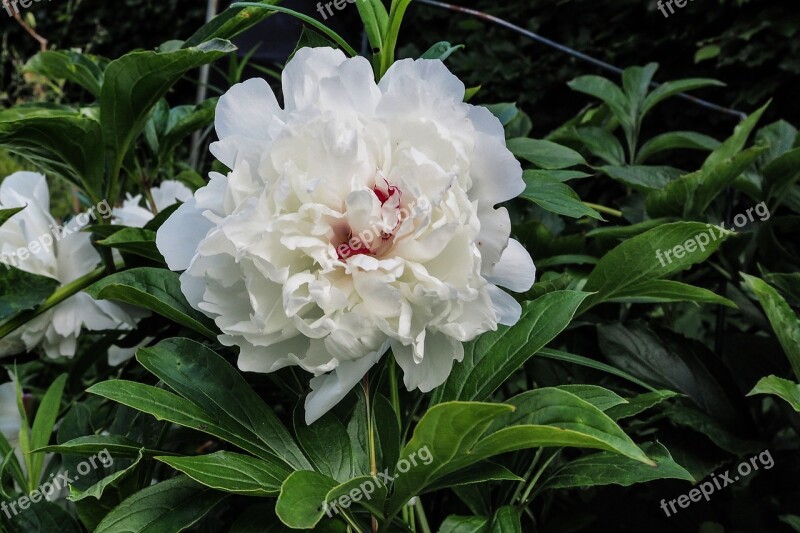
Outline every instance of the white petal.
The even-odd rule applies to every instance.
[[[473,185],[469,192],[470,198],[492,206],[516,198],[525,190],[525,184],[522,178],[523,174],[521,164],[506,147],[503,141],[499,141],[495,138],[480,132],[477,136],[475,150],[473,156],[473,166],[471,174],[473,178]]]
[[[313,378],[310,383],[312,391],[305,399],[305,419],[307,424],[311,425],[339,403],[379,360],[385,350],[385,348],[369,356],[353,361],[344,361],[332,372]]]
[[[416,362],[412,346],[404,346],[398,343],[393,343],[392,350],[396,360],[404,372],[404,383],[408,391],[418,389],[424,393],[429,392],[446,381],[452,369],[454,361],[463,361],[464,350],[462,343],[444,334],[428,332],[425,338],[424,356],[420,362]]]
[[[522,311],[521,305],[511,296],[497,287],[490,285],[488,289],[497,317],[498,323],[509,326],[515,325],[520,319]]]
[[[219,138],[223,139],[236,135],[247,137],[254,140],[266,141],[271,139],[270,126],[282,112],[274,93],[268,83],[260,78],[253,78],[233,86],[220,98],[216,110],[215,127]]]
[[[519,293],[528,291],[534,284],[536,273],[536,268],[530,255],[524,247],[516,240],[510,239],[507,247],[503,253],[500,260],[485,276],[489,282],[509,289]]]
[[[192,198],[177,209],[172,215],[161,227],[157,233],[156,243],[159,250],[164,257],[170,269],[174,271],[182,271],[187,269],[197,252],[200,243],[212,228],[213,224],[196,208],[196,200]]]

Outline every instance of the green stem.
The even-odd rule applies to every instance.
[[[545,461],[543,465],[539,469],[536,474],[531,480],[528,487],[523,495],[521,501],[521,505],[526,509],[530,502],[534,498],[530,497],[531,493],[541,476],[550,464],[558,455],[558,451],[557,451]]]
[[[374,419],[371,406],[370,395],[369,373],[363,377],[363,386],[365,397],[367,416],[370,464],[371,473],[373,478],[377,479],[378,470],[377,463],[376,443],[375,434]],[[377,533],[379,524],[376,517],[372,516],[371,519],[372,532]]]
[[[106,271],[104,266],[61,287],[52,294],[41,306],[34,310],[20,313],[16,315],[0,326],[0,340],[31,320],[39,316],[88,287],[103,277]]]
[[[397,417],[398,425],[399,429],[402,429],[402,419],[397,374],[397,366],[392,354],[389,360],[389,375],[391,399],[392,405]]]
[[[622,218],[624,214],[620,211],[601,205],[588,202],[581,202],[586,206],[594,209],[597,211],[608,214],[615,217]]]
[[[417,496],[415,503],[415,507],[418,519],[423,533],[431,533],[430,527],[428,523],[426,515],[419,496]]]

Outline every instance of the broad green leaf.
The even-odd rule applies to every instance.
[[[213,62],[236,49],[229,41],[214,39],[193,47],[165,52],[143,51],[129,53],[111,62],[106,69],[100,100],[100,119],[106,147],[110,157],[112,177],[116,174],[134,141],[142,131],[154,106],[185,73],[194,68]]]
[[[59,176],[82,188],[96,204],[103,198],[101,192],[104,175],[104,158],[101,127],[99,122],[87,114],[67,108],[56,109],[42,106],[16,107],[0,112],[0,146],[21,156],[50,174]]]
[[[694,302],[721,305],[733,308],[737,308],[736,304],[730,300],[721,296],[710,290],[670,280],[648,280],[631,287],[617,294],[611,301],[633,303],[659,303],[689,301]]]
[[[627,400],[621,397],[612,391],[596,385],[563,385],[556,388],[566,391],[593,405],[604,412],[616,406],[627,404]]]
[[[365,29],[373,54],[377,55],[381,53],[386,39],[389,27],[389,15],[382,1],[380,0],[363,0],[355,3],[357,8]]]
[[[645,98],[641,113],[645,114],[662,101],[678,94],[683,93],[705,87],[714,86],[720,87],[726,85],[718,80],[697,78],[699,79],[689,79],[677,80],[664,83],[655,89]]]
[[[425,448],[433,460],[427,465],[421,462],[404,472],[393,472],[392,476],[399,474],[394,483],[394,492],[390,500],[386,515],[390,519],[397,514],[410,498],[424,491],[427,487],[443,477],[501,452],[495,453],[473,454],[475,446],[495,418],[514,409],[511,405],[481,403],[453,402],[436,405],[428,410],[415,428],[412,439],[401,452],[400,458],[408,458]]]
[[[136,458],[140,453],[146,457],[169,454],[169,452],[145,449],[142,444],[118,435],[91,435],[73,439],[58,445],[48,446],[34,451],[40,451],[50,453],[58,453],[68,455],[90,456],[106,450],[113,456],[128,458]]]
[[[647,212],[651,217],[700,215],[704,213],[713,200],[729,186],[758,159],[766,147],[757,146],[736,154],[730,159],[683,176],[671,182],[664,188],[647,196]]]
[[[602,159],[607,163],[614,166],[623,165],[625,161],[625,154],[624,149],[618,139],[610,132],[602,128],[596,127],[583,127],[576,128],[573,134],[593,155]]]
[[[212,98],[196,106],[189,106],[190,110],[185,113],[175,114],[173,109],[169,116],[167,125],[167,129],[159,141],[158,151],[158,155],[161,160],[165,160],[171,155],[182,140],[192,133],[213,123],[218,99]]]
[[[560,182],[566,182],[575,179],[579,179],[591,177],[591,174],[579,171],[565,170],[552,170],[533,169],[525,171],[525,175],[530,176],[532,179],[542,177],[556,180]]]
[[[251,431],[240,430],[238,425],[227,424],[212,414],[192,402],[166,390],[139,383],[122,380],[114,380],[96,384],[86,391],[92,393],[154,416],[158,420],[164,420],[213,435],[238,446],[260,457],[270,458],[274,453]]]
[[[678,394],[674,392],[666,390],[645,393],[632,398],[627,399],[627,403],[613,407],[606,411],[606,414],[614,420],[631,417],[641,413],[655,406],[668,399],[678,396]]]
[[[165,269],[151,268],[135,268],[110,275],[87,288],[86,292],[96,300],[114,300],[151,310],[175,322],[191,329],[211,339],[216,339],[213,323],[201,313],[190,307],[183,294],[180,287],[179,274]]]
[[[800,412],[800,384],[795,383],[778,377],[774,375],[762,378],[748,395],[749,396],[760,394],[768,394],[777,396],[789,403],[796,411]]]
[[[31,309],[42,303],[46,299],[58,288],[59,282],[53,279],[28,273],[0,262],[0,322],[18,312]],[[1,255],[0,259],[10,260]]]
[[[489,461],[482,461],[445,476],[425,489],[425,493],[432,493],[447,488],[460,487],[473,484],[485,483],[491,481],[525,481],[502,465]]]
[[[628,106],[628,100],[620,87],[605,78],[598,76],[591,75],[578,77],[567,84],[573,90],[584,93],[599,99],[608,105],[612,112],[620,122],[627,126],[632,125],[634,117],[631,117]]]
[[[540,169],[553,170],[564,169],[579,165],[585,165],[586,161],[579,153],[569,148],[553,142],[544,140],[525,138],[517,138],[507,140],[507,147],[517,158],[526,160],[532,163]]]
[[[508,400],[506,404],[515,407],[514,411],[502,415],[493,421],[488,435],[475,446],[471,453],[478,456],[488,453],[493,455],[538,446],[572,446],[593,448],[614,452],[647,464],[653,464],[646,455],[623,431],[614,421],[595,406],[570,392],[555,388],[542,388],[523,393]]]
[[[134,254],[155,261],[164,262],[163,257],[158,250],[155,243],[156,233],[149,230],[138,228],[125,228],[98,242],[98,244],[119,250],[121,252]]]
[[[764,167],[793,148],[799,131],[794,126],[783,120],[779,120],[758,130],[755,136],[756,144],[760,144],[769,146],[768,150],[762,157],[759,162],[760,166]]]
[[[155,457],[160,461],[165,463],[198,482],[214,489],[243,495],[269,497],[277,496],[280,492],[282,484],[291,472],[281,461],[267,461],[231,452],[221,451],[212,454],[193,457]]]
[[[135,470],[140,463],[143,457],[143,448],[131,465],[124,469],[118,471],[106,477],[86,490],[82,491],[76,489],[74,485],[70,485],[70,494],[68,497],[69,500],[75,502],[83,500],[90,497],[100,501],[106,488],[118,482]]]
[[[644,102],[645,97],[649,91],[650,85],[655,74],[658,68],[658,64],[654,63],[650,63],[643,67],[634,66],[625,69],[622,76],[623,80],[623,88],[631,109],[635,110],[635,114],[639,114]]]
[[[556,291],[524,304],[521,319],[512,327],[500,326],[498,331],[485,333],[476,340],[466,344],[463,362],[455,365],[447,381],[433,393],[432,404],[455,400],[485,400],[529,359],[545,346],[569,325],[579,305],[590,295],[585,292],[567,291]]]
[[[780,200],[789,188],[795,184],[800,176],[800,148],[796,148],[779,156],[769,163],[762,171],[764,178],[764,187],[768,198],[774,197]]]
[[[600,228],[596,228],[586,233],[586,237],[617,239],[625,240],[634,237],[654,228],[671,222],[671,219],[665,218],[659,219],[651,219],[635,224],[628,226],[615,226]]]
[[[659,392],[647,383],[626,372],[622,371],[617,368],[589,358],[574,354],[554,349],[544,348],[538,352],[537,356],[568,363],[575,364],[610,374],[621,378],[638,385],[655,393]]]
[[[597,169],[613,179],[637,191],[646,192],[655,191],[665,187],[683,174],[683,171],[669,166],[641,166],[637,165],[621,166],[607,166],[598,167]]]
[[[676,479],[695,482],[691,474],[674,461],[668,450],[662,444],[650,443],[641,447],[657,466],[649,466],[617,454],[604,452],[587,455],[571,461],[558,468],[544,483],[544,488],[557,489],[611,485],[629,486],[639,483],[643,483],[660,479]]]
[[[724,240],[733,233],[709,225],[693,222],[678,222],[659,226],[624,242],[605,255],[592,272],[584,288],[585,292],[597,292],[588,302],[586,308],[614,298],[621,294],[630,294],[630,289],[645,282],[664,278],[705,260],[713,254]],[[700,240],[709,242],[691,253],[684,253],[682,257],[675,255],[666,256],[665,252],[674,250],[675,246],[682,246],[690,240],[696,244]]]
[[[49,50],[39,52],[30,59],[23,68],[23,72],[32,72],[53,80],[66,80],[82,87],[97,98],[100,94],[104,76],[104,70],[108,61],[98,57],[71,50]]]
[[[717,166],[727,160],[735,157],[744,147],[750,135],[769,105],[769,102],[750,115],[743,121],[735,127],[734,132],[727,140],[710,154],[703,165],[703,170],[707,170]]]
[[[150,533],[181,532],[195,525],[219,503],[226,498],[226,494],[203,486],[185,477],[176,477],[141,490],[125,500],[105,517],[96,529],[94,533]]]
[[[519,196],[538,205],[545,210],[564,216],[579,218],[586,216],[599,220],[604,220],[598,212],[582,203],[576,192],[566,184],[554,179],[544,176],[525,172],[523,176],[526,184],[526,190]]]
[[[769,320],[798,380],[800,380],[800,320],[783,297],[771,286],[759,278],[742,273],[745,283],[756,296]]]
[[[68,376],[67,374],[61,374],[48,389],[41,401],[34,420],[30,435],[30,449],[35,450],[46,446],[49,442],[61,408],[61,401]],[[28,476],[31,483],[35,486],[39,481],[44,463],[45,455],[41,453],[34,453],[26,459],[29,467]]]
[[[487,109],[499,120],[504,127],[511,123],[520,113],[519,108],[513,103],[500,103],[496,104],[483,105]]]
[[[497,510],[490,529],[490,533],[522,533],[522,528],[520,520],[520,513],[514,506],[506,505]]]
[[[357,474],[353,463],[353,455],[347,430],[335,415],[328,413],[310,426],[305,423],[304,416],[305,408],[299,403],[294,412],[294,426],[298,442],[317,471],[339,482],[347,481]],[[391,423],[391,420],[385,422]]]
[[[714,357],[701,343],[683,337],[667,330],[650,328],[644,323],[636,321],[624,324],[618,323],[603,324],[598,326],[599,348],[614,366],[664,388],[684,393],[707,412],[713,414],[715,418],[731,425],[735,424],[738,417],[729,397],[715,375],[704,362],[707,357]]]
[[[719,147],[721,143],[715,139],[709,136],[695,132],[687,131],[677,131],[666,133],[653,137],[642,146],[637,155],[637,163],[641,164],[651,157],[666,150],[684,149],[712,151]]]
[[[255,435],[262,445],[298,470],[312,467],[288,431],[274,413],[256,393],[237,370],[215,352],[203,345],[188,339],[177,338],[165,340],[153,347],[139,349],[136,359],[146,368],[179,394],[217,419],[220,425],[238,434]]]
[[[776,287],[794,299],[800,301],[800,273],[765,273],[764,278],[766,282]]]
[[[58,504],[42,500],[36,503],[31,503],[29,508],[11,517],[10,522],[15,532],[49,532],[70,533],[80,533],[84,531],[70,513]]]

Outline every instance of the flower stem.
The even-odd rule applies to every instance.
[[[377,478],[378,471],[374,422],[370,398],[370,389],[369,374],[366,374],[363,379],[363,386],[365,397],[367,416],[370,464],[370,468],[373,478]],[[372,533],[378,533],[379,524],[376,517],[372,516],[371,519]]]
[[[600,212],[608,214],[622,219],[623,215],[621,211],[597,204],[592,203],[588,202],[583,202],[583,204]]]
[[[432,533],[423,507],[421,501],[420,497],[418,496],[415,502],[415,507],[418,519],[423,533]]]
[[[31,320],[39,316],[71,297],[88,287],[103,277],[106,271],[105,267],[101,267],[88,274],[69,283],[61,287],[45,300],[43,304],[34,310],[19,313],[0,326],[0,340]]]

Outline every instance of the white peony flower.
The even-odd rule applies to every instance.
[[[0,385],[0,431],[12,447],[16,449],[18,448],[19,433],[22,421],[18,408],[16,394],[16,383],[13,381]]]
[[[524,191],[521,167],[506,147],[503,126],[487,109],[464,104],[465,86],[438,60],[399,61],[377,85],[369,62],[363,58],[346,59],[341,51],[325,48],[301,49],[283,72],[283,110],[266,81],[255,78],[232,87],[219,101],[215,125],[220,140],[211,146],[212,153],[232,171],[226,176],[212,172],[210,183],[176,211],[158,233],[157,244],[172,270],[181,271],[182,291],[193,306],[214,319],[222,332],[221,343],[240,347],[239,366],[243,371],[270,372],[294,364],[315,375],[306,404],[306,422],[313,423],[346,395],[390,347],[403,372],[406,388],[427,392],[443,383],[464,352],[462,344],[502,324],[512,325],[520,318],[521,306],[498,285],[520,293],[531,288],[536,272],[530,256],[520,243],[509,239],[511,226],[507,210],[494,207]]]
[[[27,206],[0,227],[0,254],[6,258],[13,257],[16,268],[30,273],[55,279],[64,285],[90,273],[99,265],[101,257],[93,247],[88,233],[81,232],[76,220],[62,229],[49,212],[49,190],[44,176],[33,172],[18,172],[6,178],[0,185],[0,209]],[[0,341],[0,356],[29,351],[41,346],[49,357],[74,356],[78,337],[82,328],[98,330],[129,328],[135,325],[134,318],[130,312],[116,304],[104,301],[95,301],[88,294],[78,293],[39,316]],[[28,252],[20,256],[19,251],[26,248]]]
[[[151,210],[142,206],[142,194],[134,196],[129,194],[121,207],[113,209],[114,223],[132,227],[142,228],[155,217]],[[173,180],[164,180],[159,187],[153,187],[150,191],[158,213],[180,201],[184,202],[190,199],[193,194],[191,190],[181,182]]]

